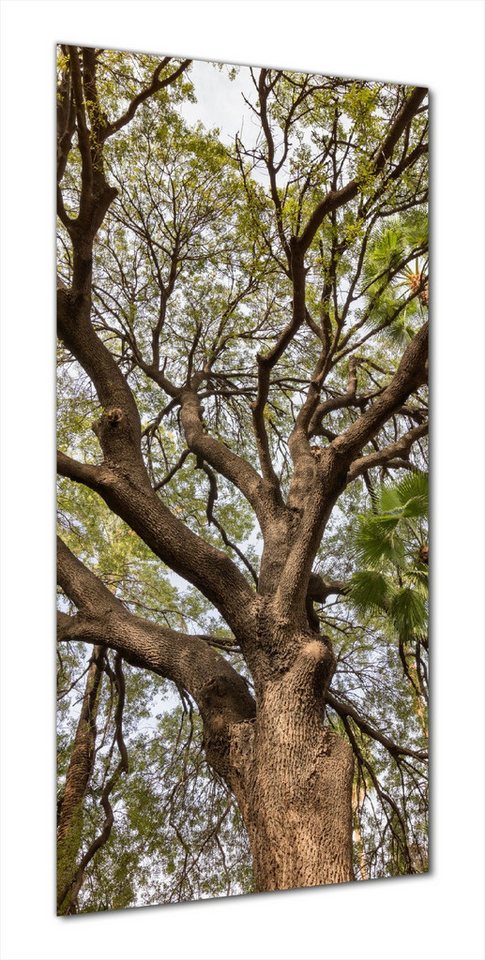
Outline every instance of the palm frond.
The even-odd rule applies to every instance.
[[[376,571],[364,570],[354,574],[350,582],[350,589],[348,595],[355,607],[364,613],[375,612],[388,612],[391,606],[394,593],[391,583],[384,575]]]
[[[359,525],[355,537],[355,546],[357,558],[361,565],[374,569],[378,568],[383,561],[389,561],[395,564],[402,562],[403,556],[403,543],[398,534],[397,528],[399,521],[399,515],[387,514],[379,514],[365,515],[359,518]]]
[[[424,599],[422,593],[410,587],[403,587],[395,592],[390,603],[390,613],[396,629],[400,636],[404,639],[410,639],[416,633],[426,631],[428,618],[427,611],[427,607]]]
[[[428,597],[429,582],[428,571],[424,569],[413,569],[415,568],[404,571],[402,575],[402,578],[410,582],[415,588],[419,592],[426,598]]]
[[[383,484],[380,489],[377,501],[377,509],[379,514],[389,514],[395,511],[399,511],[402,505],[402,501],[398,487],[394,484]]]
[[[426,517],[428,513],[428,474],[421,471],[413,471],[406,474],[395,487],[400,503],[403,517]]]

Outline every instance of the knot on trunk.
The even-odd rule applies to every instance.
[[[126,423],[125,415],[123,409],[119,407],[113,407],[106,410],[98,420],[93,422],[92,427],[97,436],[101,439],[102,436],[110,431],[121,429],[124,419]]]
[[[121,407],[115,406],[105,410],[99,419],[92,423],[92,429],[98,438],[104,453],[116,461],[121,462],[131,455],[131,451],[135,446],[137,441],[131,420],[126,410]]]
[[[291,687],[297,688],[301,699],[313,703],[316,697],[319,701],[327,689],[336,667],[336,660],[328,637],[319,637],[313,636],[302,645],[288,675]]]
[[[310,447],[311,455],[318,461],[324,459],[326,450],[326,448],[319,445],[311,445]]]
[[[122,409],[118,407],[114,407],[106,412],[106,417],[109,424],[114,428],[122,421],[124,414]]]

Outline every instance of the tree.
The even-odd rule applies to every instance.
[[[249,838],[254,889],[269,890],[347,881],[359,876],[415,871],[423,867],[426,746],[416,726],[415,687],[409,670],[402,674],[394,643],[371,613],[363,625],[355,601],[356,559],[348,533],[384,476],[423,469],[427,428],[427,114],[425,89],[267,70],[247,70],[246,101],[258,128],[251,144],[186,122],[183,104],[194,99],[190,61],[65,46],[58,51],[58,264],[60,533],[58,563],[61,682],[77,690],[80,648],[93,649],[77,730],[61,743],[59,911],[74,912],[88,866],[101,863],[115,818],[110,796],[122,790],[125,813],[132,788],[123,730],[126,684],[144,678],[133,702],[149,702],[149,674],[175,684],[187,709],[197,708],[205,758],[231,814],[240,817]],[[81,825],[96,796],[105,814],[99,834]],[[99,710],[114,729],[111,749],[95,738]],[[366,683],[366,670],[384,677],[380,698]],[[93,752],[104,765],[102,784],[93,787]],[[177,747],[177,737],[166,719],[164,741]],[[368,797],[381,812],[361,813]]]
[[[357,571],[351,581],[349,593],[354,604],[364,612],[371,610],[384,616],[399,641],[399,652],[404,672],[414,688],[417,699],[417,710],[426,733],[427,728],[421,698],[427,703],[428,676],[425,661],[422,656],[428,649],[427,629],[428,615],[428,548],[427,535],[428,496],[428,476],[416,470],[396,484],[383,486],[368,515],[362,515],[356,534],[356,550],[359,561],[371,568]]]

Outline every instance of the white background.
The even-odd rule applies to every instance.
[[[3,378],[3,685],[2,868],[4,960],[273,960],[483,960],[483,606],[483,362],[483,34],[484,8],[482,2],[367,2],[312,0],[270,2],[38,2],[3,3],[2,102]],[[54,331],[53,61],[55,40],[423,84],[431,87],[433,203],[433,435],[433,737],[432,872],[428,877],[124,912],[61,920],[54,916],[54,625],[53,621]]]

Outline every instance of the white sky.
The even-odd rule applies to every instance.
[[[238,67],[238,74],[234,81],[229,79],[227,65],[220,69],[210,62],[195,60],[190,70],[190,78],[194,85],[197,103],[185,102],[180,109],[187,122],[193,124],[200,120],[207,129],[218,127],[221,132],[221,139],[227,142],[233,141],[236,133],[244,132],[244,140],[253,143],[258,130],[250,110],[243,99],[243,94],[254,102],[255,92],[248,67]],[[253,130],[254,136],[249,135]]]

